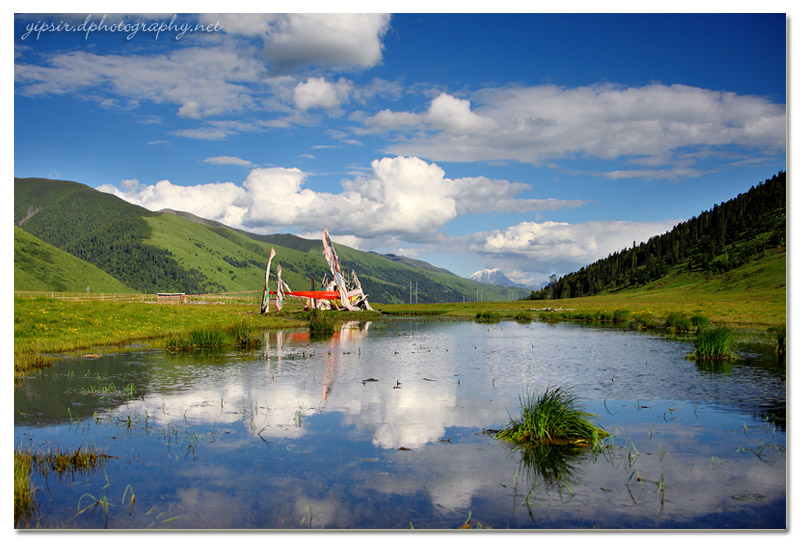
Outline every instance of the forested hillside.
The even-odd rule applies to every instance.
[[[40,240],[32,235],[15,226],[14,231],[14,282],[15,290],[37,291],[61,291],[101,293],[121,293],[132,292],[132,290],[105,272],[91,264]]]
[[[151,230],[144,218],[155,214],[143,208],[129,204],[110,194],[102,193],[80,183],[33,178],[15,179],[15,224],[41,240],[92,264],[111,275],[132,289],[142,292],[171,291],[200,292],[219,289],[223,286],[208,281],[195,270],[182,268],[167,250],[143,243],[151,234]]]
[[[687,271],[720,273],[728,271],[776,251],[785,251],[786,237],[786,174],[781,172],[739,196],[674,227],[670,232],[652,238],[648,241],[615,253],[575,272],[565,275],[549,286],[531,293],[530,298],[536,299],[581,297],[643,285],[663,277],[678,266]]]

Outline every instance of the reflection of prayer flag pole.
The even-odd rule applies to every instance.
[[[268,281],[271,264],[272,260],[275,256],[275,252],[274,247],[271,249],[266,269],[265,278],[265,285],[262,298],[261,311],[262,314],[269,313],[269,296]]]

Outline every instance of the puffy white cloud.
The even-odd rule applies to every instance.
[[[121,183],[123,191],[109,184],[98,187],[97,190],[113,194],[127,201],[155,211],[168,208],[192,213],[201,217],[219,221],[232,226],[240,225],[242,216],[246,210],[247,202],[245,189],[231,182],[186,186],[176,185],[167,180],[162,180],[153,185],[145,185],[136,180],[126,180]]]
[[[259,231],[268,231],[278,228],[293,227],[302,231],[318,231],[327,226],[340,237],[350,235],[363,239],[388,236],[397,240],[416,241],[435,240],[441,237],[440,228],[459,215],[500,211],[534,211],[579,206],[585,202],[516,198],[528,185],[480,177],[449,179],[441,167],[414,157],[388,157],[372,161],[369,171],[342,181],[342,191],[338,193],[318,192],[304,186],[309,175],[297,168],[258,168],[251,170],[241,186],[231,183],[221,183],[192,186],[179,186],[164,180],[153,185],[125,182],[121,191],[110,185],[98,188],[153,210],[168,208],[183,210],[236,227]],[[242,160],[234,157],[216,157],[208,160],[217,163],[240,164]]]
[[[330,110],[337,110],[348,98],[352,88],[352,84],[343,78],[334,83],[327,81],[321,77],[311,77],[304,82],[298,83],[293,90],[294,103],[301,110],[306,110],[314,108],[320,108]]]
[[[324,14],[307,13],[299,14],[281,15],[274,21],[265,37],[264,52],[269,64],[285,67],[293,67],[306,64],[321,64],[342,67],[351,67],[368,68],[376,65],[382,60],[383,37],[388,29],[391,17],[387,14]]]
[[[786,117],[785,106],[773,103],[764,98],[678,85],[653,84],[641,87],[623,87],[610,85],[564,88],[551,85],[491,88],[472,93],[470,102],[444,93],[436,97],[422,113],[385,110],[364,120],[364,132],[409,130],[409,138],[388,148],[390,152],[447,161],[508,160],[534,163],[578,156],[611,160],[626,156],[652,164],[669,164],[677,150],[693,147],[745,146],[769,153],[785,151]],[[698,171],[690,168],[684,155],[682,169],[668,168],[661,174],[657,168],[645,172],[645,178],[693,176]],[[626,175],[620,172],[613,177]]]
[[[654,236],[667,232],[680,221],[674,220],[647,222],[613,221],[591,221],[583,223],[547,222],[524,222],[499,230],[471,234],[467,238],[471,250],[490,258],[504,269],[520,269],[541,274],[541,280],[554,271],[560,275],[574,270],[632,245],[634,241],[638,243],[645,242]],[[508,276],[519,280],[520,274],[512,272]]]
[[[470,101],[457,98],[444,93],[442,93],[431,102],[427,115],[427,120],[434,128],[457,134],[479,132],[490,132],[497,128],[496,122],[492,119],[480,116],[471,111]]]

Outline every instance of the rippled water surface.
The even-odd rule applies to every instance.
[[[182,355],[151,351],[66,359],[15,388],[15,446],[42,451],[96,445],[112,456],[100,469],[62,475],[34,473],[37,507],[33,526],[64,528],[375,528],[456,529],[468,522],[472,528],[786,528],[785,366],[772,355],[746,352],[734,363],[702,365],[683,358],[692,348],[690,341],[642,334],[634,331],[563,324],[479,323],[394,319],[370,323],[351,322],[333,336],[315,340],[303,332],[269,332],[262,350]],[[494,438],[491,432],[519,414],[519,396],[551,386],[568,387],[611,435],[600,450],[555,448],[527,453]]]

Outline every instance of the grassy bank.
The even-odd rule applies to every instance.
[[[567,299],[453,303],[449,304],[414,304],[390,305],[372,304],[375,308],[390,314],[426,316],[439,315],[473,319],[479,312],[499,314],[502,319],[513,319],[522,312],[533,312],[537,317],[544,311],[566,318],[579,314],[584,315],[600,313],[612,316],[619,312],[628,312],[628,317],[649,320],[656,326],[663,326],[670,314],[690,316],[703,315],[716,325],[722,325],[737,329],[746,329],[766,332],[770,328],[783,326],[786,322],[786,254],[780,253],[744,265],[728,273],[715,275],[678,269],[663,278],[642,287],[614,293]]]
[[[182,342],[192,345],[202,345],[207,341],[196,338],[199,334],[213,332],[227,337],[215,343],[231,343],[237,345],[252,345],[252,332],[310,326],[301,302],[290,301],[280,315],[276,315],[273,307],[269,315],[261,315],[257,304],[162,304],[134,301],[79,301],[27,296],[14,299],[14,349],[15,377],[48,366],[50,362],[49,354],[139,344],[151,347],[168,348]],[[325,316],[330,327],[339,321],[353,318],[346,312],[331,312]],[[360,313],[373,319],[381,315],[376,312]]]
[[[198,329],[218,328],[231,330],[244,326],[255,331],[303,326],[292,315],[293,308],[279,316],[273,314],[261,315],[257,306],[242,304],[161,304],[134,302],[68,301],[46,298],[14,298],[14,331],[15,375],[47,365],[47,354],[120,346],[135,343],[159,346],[167,337],[178,335],[187,335]]]

